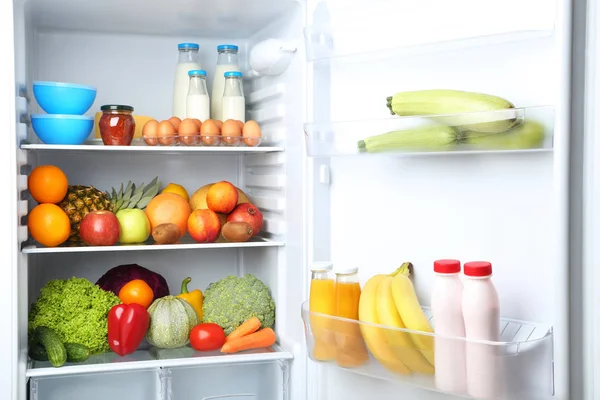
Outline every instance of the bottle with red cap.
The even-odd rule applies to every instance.
[[[463,394],[466,392],[465,341],[451,338],[465,338],[465,328],[462,310],[463,285],[460,278],[461,266],[460,261],[451,259],[434,261],[434,270],[436,277],[432,292],[431,303],[436,335],[435,340],[435,384],[438,389],[447,392]]]
[[[488,262],[479,261],[464,263],[464,284],[462,300],[462,305],[466,337],[466,350],[467,392],[472,397],[483,399],[493,399],[498,398],[501,387],[497,365],[498,360],[497,347],[488,343],[482,343],[478,341],[498,341],[500,332],[499,301],[498,295],[492,280],[492,265]]]

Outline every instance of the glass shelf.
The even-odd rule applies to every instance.
[[[451,343],[463,343],[467,346],[476,346],[490,356],[497,392],[493,400],[536,399],[549,399],[553,397],[554,391],[553,360],[553,328],[547,325],[501,318],[499,342],[471,341],[459,338],[447,338],[434,334],[367,323],[310,312],[306,301],[302,306],[302,313],[309,356],[312,360],[320,364],[383,380],[396,381],[439,392],[435,385],[433,367],[429,364],[429,369],[423,367],[413,361],[407,362],[405,357],[417,355],[426,363],[426,359],[433,358],[433,350],[421,352],[414,347],[400,346],[396,340],[399,334],[407,333],[412,343],[444,339]],[[348,344],[359,342],[370,351],[366,359],[358,357],[346,359],[342,367],[335,361],[322,361],[324,354],[335,354],[335,345],[341,342]],[[423,309],[435,329],[435,322],[432,318],[430,309]],[[398,367],[398,359],[402,365],[412,365],[411,369]],[[458,396],[470,398],[466,393],[457,393]],[[362,335],[368,335],[368,340],[364,340]],[[315,337],[319,339],[317,347]],[[361,348],[355,344],[354,349]],[[419,365],[420,371],[414,365]]]
[[[311,24],[304,31],[308,61],[324,61],[340,57],[371,55],[385,52],[395,55],[400,53],[413,54],[431,51],[442,51],[507,42],[527,40],[552,36],[555,28],[555,8],[552,3],[542,0],[509,0],[501,2],[478,2],[470,0],[458,0],[450,2],[443,0],[430,0],[422,2],[400,2],[392,0],[346,0],[321,0],[313,10]],[[378,24],[370,24],[368,32],[356,28],[365,25],[365,21],[374,21]]]
[[[178,243],[172,244],[157,244],[150,238],[148,242],[137,244],[118,244],[114,246],[87,246],[76,243],[68,243],[55,247],[45,247],[36,243],[34,244],[27,244],[23,246],[22,252],[26,254],[57,253],[103,252],[138,251],[172,250],[199,249],[241,248],[272,247],[277,247],[284,246],[284,242],[273,241],[263,238],[255,237],[246,242],[206,243],[196,243],[189,235],[185,235]]]
[[[80,363],[68,363],[56,369],[48,361],[36,361],[30,360],[26,373],[26,377],[42,377],[102,373],[122,371],[128,371],[145,370],[162,368],[227,365],[235,364],[265,362],[281,360],[291,360],[294,356],[276,345],[263,349],[250,350],[234,354],[223,354],[219,351],[203,352],[198,352],[188,346],[175,349],[157,349],[144,344],[143,348],[132,354],[122,357],[112,352],[103,353],[91,356],[88,360]]]
[[[458,114],[408,116],[380,119],[334,122],[322,122],[308,123],[304,125],[307,152],[309,156],[322,157],[345,155],[397,154],[416,155],[438,153],[446,154],[450,153],[511,152],[553,151],[554,109],[548,105],[535,107],[517,108]],[[388,141],[385,145],[379,140],[372,141],[371,137],[395,131],[394,135],[388,136]],[[505,129],[509,130],[499,133],[493,133]]]

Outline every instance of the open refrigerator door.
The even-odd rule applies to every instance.
[[[340,317],[340,294],[332,311],[311,312],[308,300],[302,307],[310,364],[308,380],[313,399],[395,398],[399,396],[422,399],[483,398],[465,390],[450,394],[436,386],[433,365],[415,363],[408,353],[433,362],[433,349],[423,345],[438,339],[429,306],[435,278],[433,261],[448,258],[491,262],[500,304],[499,332],[485,343],[466,338],[466,348],[477,346],[494,355],[490,361],[496,371],[492,376],[498,389],[484,398],[503,399],[569,399],[569,264],[568,253],[571,25],[571,4],[566,1],[448,2],[346,1],[310,1],[305,36],[308,61],[309,116],[304,127],[309,166],[309,264],[331,261],[334,270],[356,267],[362,292],[351,316]],[[372,318],[361,316],[363,304],[373,304],[381,320],[381,296],[365,292],[369,282],[381,274],[390,274],[405,262],[413,263],[412,283],[428,329],[374,323]],[[340,346],[354,347],[369,350],[369,357],[340,361]],[[323,357],[323,336],[332,332],[337,356]],[[395,294],[395,314],[405,320]]]

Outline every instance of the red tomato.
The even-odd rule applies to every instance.
[[[212,323],[202,323],[195,326],[190,333],[190,341],[191,347],[198,351],[211,351],[220,349],[225,342],[226,336],[223,329],[218,324]]]

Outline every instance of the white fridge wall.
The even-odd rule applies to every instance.
[[[499,291],[503,316],[552,324],[556,328],[554,349],[556,398],[568,399],[568,332],[567,195],[569,123],[570,8],[567,1],[544,2],[526,1],[519,9],[519,16],[511,26],[512,6],[500,3],[490,4],[484,17],[502,22],[507,32],[524,29],[528,22],[521,12],[544,21],[531,20],[531,29],[554,29],[554,33],[524,36],[525,40],[495,40],[473,38],[472,45],[400,49],[318,60],[313,65],[312,121],[344,121],[391,117],[384,100],[398,91],[441,88],[477,91],[502,96],[520,106],[551,105],[555,107],[554,151],[535,154],[444,154],[410,157],[336,157],[315,159],[312,172],[315,206],[312,227],[315,237],[312,251],[315,260],[331,259],[336,266],[357,265],[362,285],[374,274],[391,272],[405,260],[415,264],[415,286],[422,305],[429,305],[433,278],[432,264],[435,259],[488,260],[494,264],[494,281]],[[356,1],[349,3],[371,6],[369,12],[343,24],[339,18],[329,33],[334,43],[343,41],[343,51],[354,52],[345,33],[361,39],[356,48],[394,48],[394,37],[420,40],[418,33],[428,29],[433,5],[444,3],[431,0],[418,4],[403,4],[415,18],[402,18],[402,24],[390,25],[396,15],[379,15],[378,3]],[[314,395],[320,399],[358,399],[365,395],[384,398],[391,395],[412,394],[420,399],[434,399],[450,397],[387,383],[325,368],[314,368],[312,372],[323,389]],[[446,10],[445,20],[459,21],[463,18],[478,18],[469,11],[481,11],[482,2],[462,1]],[[396,31],[381,37],[385,23]],[[477,28],[486,31],[481,24],[473,24],[470,33],[476,37]],[[363,21],[362,36],[351,30]],[[366,25],[371,21],[377,21],[373,35]],[[329,249],[324,249],[323,240],[330,241]],[[438,40],[443,40],[445,30],[441,29]],[[317,219],[330,213],[330,220]],[[365,137],[380,132],[364,132]],[[318,210],[322,203],[328,210]]]

